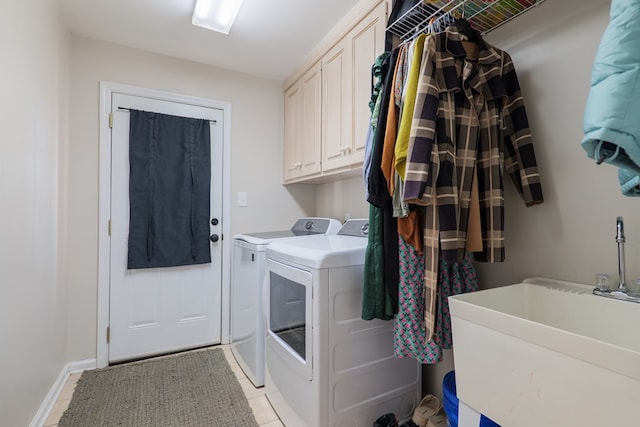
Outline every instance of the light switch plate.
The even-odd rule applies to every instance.
[[[248,196],[247,192],[238,192],[237,199],[237,205],[240,207],[247,207],[248,205]]]

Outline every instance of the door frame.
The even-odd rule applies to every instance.
[[[230,236],[230,172],[231,106],[229,102],[196,97],[134,86],[105,81],[100,81],[99,132],[99,202],[98,279],[96,364],[98,368],[108,366],[108,354],[107,329],[109,325],[110,259],[110,245],[109,224],[111,208],[111,132],[109,116],[112,110],[112,96],[114,92],[166,101],[219,109],[223,111],[223,165],[222,250],[221,341],[224,345],[229,343],[230,331],[230,273],[231,239],[223,236]]]

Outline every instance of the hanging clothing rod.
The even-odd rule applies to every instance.
[[[131,109],[118,106],[118,110],[123,111],[131,112]],[[209,122],[213,124],[217,124],[217,121],[215,120],[208,120]],[[196,119],[199,120],[201,119]]]
[[[475,29],[484,35],[526,12],[535,6],[539,6],[544,0],[496,0],[492,1],[484,0],[421,0],[387,27],[387,31],[397,36],[403,41],[410,40],[427,29],[430,22],[436,21],[442,16],[448,13],[454,15],[455,18],[465,18],[471,25]]]

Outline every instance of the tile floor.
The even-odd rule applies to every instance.
[[[266,397],[264,388],[255,388],[245,375],[235,359],[228,345],[220,345],[224,353],[229,364],[237,378],[253,411],[256,420],[261,427],[282,427],[284,426],[273,409]],[[78,380],[81,374],[71,374],[46,421],[44,427],[52,427],[56,426],[63,413],[68,407]]]

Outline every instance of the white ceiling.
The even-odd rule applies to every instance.
[[[191,17],[195,0],[58,0],[64,19],[72,34],[106,41],[272,79],[283,80],[298,66],[309,52],[338,21],[356,4],[359,0],[245,0],[229,35],[220,34],[191,25]]]

